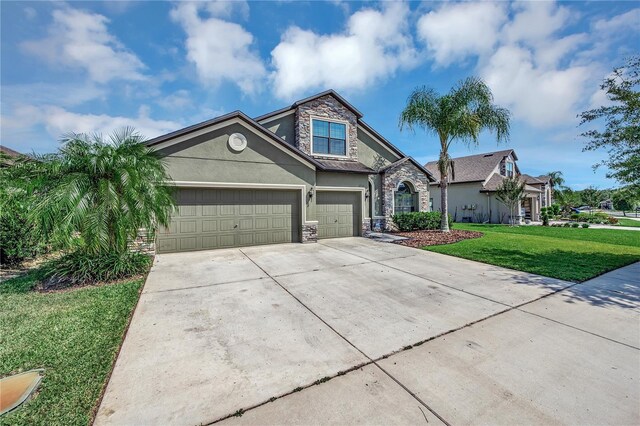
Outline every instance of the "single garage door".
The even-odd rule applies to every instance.
[[[178,211],[174,214],[169,228],[160,230],[157,239],[157,252],[162,253],[188,251],[279,243],[299,242],[299,191],[234,189],[178,189],[177,198]]]
[[[361,212],[360,204],[361,192],[323,191],[318,191],[316,202],[316,214],[318,222],[318,238],[331,238],[356,236],[360,235],[360,210]]]

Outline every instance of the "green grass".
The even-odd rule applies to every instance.
[[[15,425],[87,425],[113,364],[131,313],[138,299],[143,280],[138,279],[99,287],[90,287],[55,293],[39,293],[31,290],[41,277],[41,273],[35,272],[0,283],[0,376],[36,368],[45,368],[44,377],[37,396],[10,414],[3,416],[0,423]]]
[[[640,221],[626,218],[617,218],[619,219],[618,226],[633,227],[640,227]]]
[[[556,228],[533,226],[512,227],[501,225],[455,224],[455,229],[479,231],[485,233],[482,238],[462,241],[454,244],[424,247],[428,250],[546,276],[573,281],[583,281],[606,272],[640,260],[640,232],[608,229]]]

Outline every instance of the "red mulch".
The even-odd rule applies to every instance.
[[[462,230],[452,230],[447,233],[435,230],[421,230],[423,231],[399,232],[394,232],[395,235],[407,237],[410,239],[398,241],[395,243],[411,247],[418,248],[426,246],[449,244],[468,239],[472,239],[482,237],[483,233],[479,232]]]

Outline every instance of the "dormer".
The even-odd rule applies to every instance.
[[[305,153],[317,158],[336,160],[346,160],[357,161],[358,157],[357,148],[357,131],[358,119],[363,115],[336,93],[332,91],[328,91],[310,98],[296,102],[295,116],[296,146]]]
[[[505,156],[501,161],[499,166],[500,174],[506,177],[512,177],[517,176],[520,174],[516,163],[517,159],[515,152],[511,150],[510,154]]]

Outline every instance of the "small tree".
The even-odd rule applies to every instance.
[[[604,128],[587,130],[580,135],[588,139],[584,150],[589,151],[602,149],[607,151],[609,158],[594,166],[605,165],[608,169],[606,176],[627,184],[640,184],[640,55],[635,55],[628,59],[624,67],[615,67],[613,72],[604,80],[600,87],[606,94],[608,101],[607,105],[584,112],[579,115],[581,119],[580,126],[593,122],[602,124]]]
[[[496,191],[496,198],[506,206],[509,208],[510,214],[510,225],[515,226],[514,213],[518,207],[520,202],[524,197],[525,181],[520,181],[517,177],[505,178]]]
[[[639,201],[636,199],[636,195],[632,191],[627,188],[622,188],[612,193],[612,201],[615,209],[622,211],[624,216],[626,216],[626,211],[633,211]]]
[[[167,227],[174,204],[171,188],[167,187],[168,175],[160,158],[144,144],[144,138],[130,127],[113,133],[107,142],[100,135],[70,134],[61,139],[63,144],[58,153],[49,156],[41,160],[43,173],[49,176],[48,187],[36,204],[32,214],[44,234],[52,236],[65,247],[74,247],[79,241],[84,252],[91,255],[126,252],[130,241],[135,238],[142,227],[151,233],[158,225]]]
[[[589,206],[590,212],[597,204],[599,208],[599,203],[602,199],[601,191],[594,187],[590,186],[581,191],[580,192],[580,196],[582,204]]]

